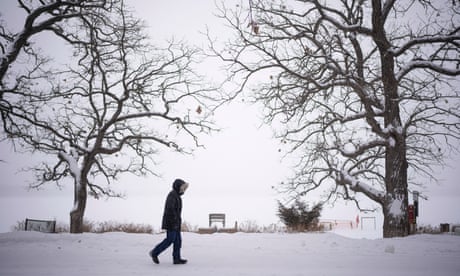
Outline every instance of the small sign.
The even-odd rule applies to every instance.
[[[414,205],[409,205],[408,208],[408,215],[409,223],[412,224],[416,224],[415,209]]]

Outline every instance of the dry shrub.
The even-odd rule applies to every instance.
[[[182,221],[181,230],[183,232],[194,232],[194,233],[198,232],[198,226],[193,226],[189,223],[185,221],[183,223]]]
[[[11,226],[11,231],[21,231],[25,230],[25,220],[21,220],[23,221],[17,221],[15,225]]]
[[[121,223],[113,221],[110,221],[106,222],[98,223],[97,226],[93,232],[97,233],[114,232],[136,233],[153,233],[153,227],[149,225],[144,224],[128,223]]]
[[[256,221],[251,220],[247,220],[239,225],[239,229],[237,229],[241,232],[250,233],[258,233],[262,232],[261,229],[261,228],[257,223]]]
[[[145,224],[125,223],[121,223],[113,221],[101,222],[96,222],[88,220],[84,220],[83,225],[83,232],[94,233],[116,232],[135,233],[146,233],[150,234],[153,233],[153,227],[149,225]],[[58,233],[69,232],[70,228],[68,224],[57,222],[55,232]],[[25,228],[25,220],[19,221],[15,225],[11,227],[12,231],[23,231]]]

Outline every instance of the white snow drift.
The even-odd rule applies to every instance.
[[[170,249],[160,256],[161,263],[157,265],[153,264],[147,253],[164,235],[114,233],[96,234],[47,234],[35,232],[14,232],[0,234],[0,275],[45,275],[50,276],[113,275],[185,275],[190,276],[221,275],[310,275],[314,276],[327,275],[355,276],[360,275],[415,275],[419,276],[428,275],[458,276],[460,272],[460,236],[448,235],[417,235],[404,238],[382,239],[352,239],[332,233],[278,234],[247,234],[243,233],[203,235],[183,233],[183,257],[188,259],[189,263],[185,265],[173,265]]]

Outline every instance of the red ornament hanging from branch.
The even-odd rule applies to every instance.
[[[253,0],[249,0],[249,22],[248,27],[250,27],[253,32],[257,35],[259,34],[259,27],[258,23],[254,20],[252,9],[253,4],[252,1]]]

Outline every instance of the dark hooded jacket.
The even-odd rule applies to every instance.
[[[182,202],[180,190],[181,186],[186,183],[180,179],[176,179],[173,183],[173,189],[168,195],[165,203],[165,207],[162,222],[162,229],[173,231],[180,231],[182,222],[181,216],[182,206]]]

